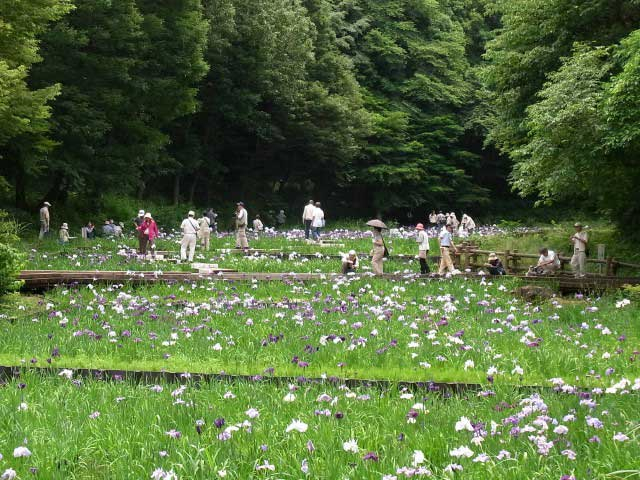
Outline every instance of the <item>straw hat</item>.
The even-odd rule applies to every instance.
[[[53,206],[47,201],[46,200],[43,204],[48,207],[49,207]]]
[[[489,260],[497,260],[498,258],[498,257],[495,252],[491,252],[488,257]]]
[[[144,215],[144,218],[148,218],[151,219],[152,217],[152,216],[150,212],[146,212]]]
[[[422,223],[418,223],[415,228],[417,229],[415,230],[424,230],[424,225]]]
[[[65,229],[68,230],[68,225],[67,223],[63,223],[61,227],[61,229]]]

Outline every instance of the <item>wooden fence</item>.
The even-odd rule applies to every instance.
[[[454,263],[462,269],[472,268],[485,268],[486,257],[491,253],[495,253],[501,260],[506,271],[512,273],[516,273],[528,270],[529,266],[536,264],[540,256],[539,254],[521,253],[517,250],[493,251],[477,249],[477,246],[465,242],[457,247],[457,251],[453,256]],[[612,257],[604,259],[588,258],[586,260],[587,264],[606,266],[605,271],[602,275],[609,277],[616,275],[620,267],[640,270],[640,264],[636,264],[619,261]],[[571,257],[563,255],[561,251],[558,255],[560,262],[560,271],[570,271],[570,265]],[[483,261],[478,261],[481,257]]]

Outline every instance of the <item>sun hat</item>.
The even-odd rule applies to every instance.
[[[422,223],[418,223],[416,226],[416,230],[424,230],[424,225]]]
[[[53,206],[47,201],[46,200],[43,204],[48,207],[49,207]]]
[[[63,223],[61,227],[61,229],[67,229],[68,231],[68,225],[67,223]]]
[[[144,218],[148,218],[151,219],[152,217],[151,213],[150,212],[146,212],[144,216]]]
[[[574,225],[574,227],[582,227],[582,224],[580,222],[576,222]]]
[[[355,250],[351,250],[347,253],[351,256],[355,256],[356,254]]]
[[[498,257],[495,252],[491,252],[488,257],[489,260],[494,260],[498,259]]]
[[[188,216],[195,216],[195,212],[193,211],[189,211],[188,214]]]
[[[145,211],[141,209],[140,211],[139,209],[138,216],[143,216],[145,215]]]

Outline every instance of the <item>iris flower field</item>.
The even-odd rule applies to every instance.
[[[435,279],[409,276],[401,280],[377,279],[367,274],[336,279],[236,282],[218,280],[141,286],[96,284],[61,286],[38,295],[22,295],[0,310],[0,364],[14,368],[0,389],[0,478],[83,479],[398,479],[414,477],[484,479],[585,479],[640,478],[640,309],[635,301],[615,292],[600,296],[576,295],[529,303],[513,294],[519,280],[484,277]],[[94,269],[113,269],[124,260],[114,253],[118,245],[104,243],[87,249],[32,248],[30,268],[80,268],[92,261]],[[302,262],[294,256],[275,259],[249,259],[228,253],[228,258],[281,272],[337,271],[335,260],[319,258]],[[188,269],[188,265],[159,265],[128,259],[141,271]],[[174,372],[172,379],[149,380],[125,371]],[[352,237],[346,245],[364,252],[368,239]],[[411,255],[412,240],[399,238],[395,247]],[[282,238],[263,239],[263,248],[282,248]],[[398,262],[398,269],[416,269],[410,262]],[[336,255],[344,248],[337,245],[326,252]],[[220,238],[218,247],[227,247],[230,239]],[[219,252],[201,253],[205,260]]]

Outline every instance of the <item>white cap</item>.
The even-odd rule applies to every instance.
[[[143,210],[139,210],[138,215],[139,216],[143,216],[145,215],[145,211]]]
[[[67,223],[63,223],[61,227],[63,229],[68,229],[68,225]]]
[[[44,204],[45,206],[50,207],[51,207],[51,204],[47,201],[45,201]]]
[[[195,212],[193,211],[189,211],[188,214],[188,216],[195,216]]]

